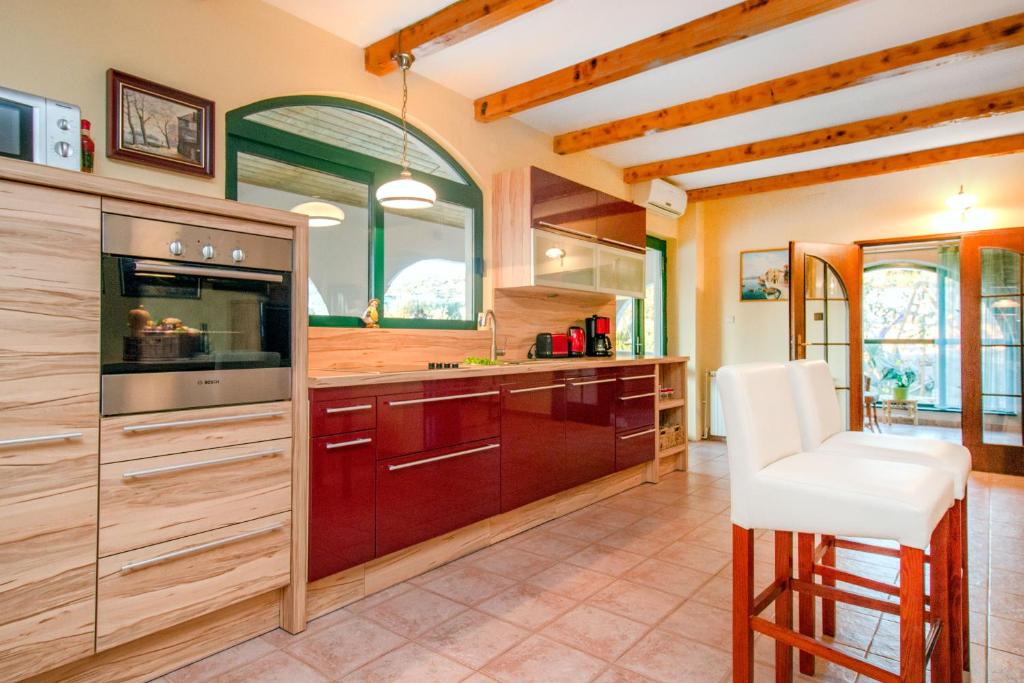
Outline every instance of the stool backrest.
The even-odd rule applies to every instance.
[[[773,462],[801,451],[801,440],[796,407],[784,365],[776,363],[753,363],[726,366],[717,371],[716,375],[726,426],[728,454],[734,496],[742,487],[742,482]]]
[[[802,446],[803,451],[814,451],[827,439],[844,429],[840,406],[833,377],[827,363],[821,360],[796,360],[785,364],[795,399],[797,403]]]

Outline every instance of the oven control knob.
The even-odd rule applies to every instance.
[[[59,156],[66,158],[70,157],[72,153],[72,148],[69,142],[62,141],[55,144],[55,150]]]
[[[232,251],[231,255],[233,262],[241,262],[245,260],[246,256],[245,252],[241,248],[237,248]]]
[[[70,124],[68,120],[64,118],[61,118],[56,121],[57,128],[63,131],[67,131],[70,130]]]
[[[175,256],[181,256],[184,252],[184,246],[180,240],[175,240],[169,243],[168,248],[170,253]]]
[[[202,246],[201,253],[204,259],[209,260],[214,258],[216,254],[214,247],[209,244]]]

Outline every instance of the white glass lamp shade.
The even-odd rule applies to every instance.
[[[959,211],[966,211],[972,208],[976,202],[976,198],[973,194],[965,193],[961,187],[960,192],[949,197],[946,201],[947,206],[951,209]]]
[[[383,207],[396,209],[420,209],[432,207],[436,201],[436,192],[429,186],[412,178],[409,170],[403,170],[399,178],[385,183],[376,190],[376,198]]]
[[[309,216],[309,223],[310,227],[328,227],[340,224],[346,218],[343,210],[335,205],[326,202],[312,201],[294,206],[291,211]]]

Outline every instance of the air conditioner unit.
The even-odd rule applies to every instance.
[[[660,214],[677,219],[684,214],[687,204],[687,195],[685,190],[660,179],[655,179],[650,181],[633,185],[633,199],[634,203],[648,208]]]

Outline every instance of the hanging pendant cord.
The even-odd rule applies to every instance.
[[[400,65],[402,76],[402,99],[401,116],[403,132],[402,159],[402,165],[404,170],[408,170],[409,166],[407,157],[408,139],[407,122],[406,124],[408,94],[407,81],[408,61],[402,56],[400,56]]]

